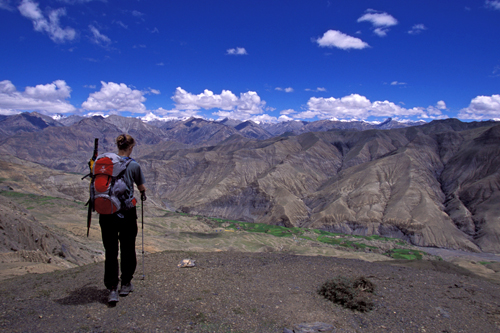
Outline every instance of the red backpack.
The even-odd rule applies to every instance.
[[[136,199],[131,197],[128,189],[123,177],[128,166],[132,159],[124,159],[114,153],[105,153],[97,157],[92,169],[92,179],[90,187],[90,198],[93,209],[100,214],[113,214],[123,209],[128,209],[134,207],[136,203]]]

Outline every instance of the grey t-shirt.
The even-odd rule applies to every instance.
[[[145,178],[143,174],[140,166],[136,161],[132,159],[132,160],[127,167],[123,178],[128,188],[130,196],[129,197],[133,197],[134,193],[134,182],[137,186],[145,184]],[[123,159],[127,159],[127,157],[122,157]]]

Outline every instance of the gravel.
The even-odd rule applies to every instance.
[[[203,252],[168,252],[146,255],[145,260],[145,279],[141,281],[142,267],[140,256],[134,283],[135,289],[129,296],[121,298],[115,307],[106,303],[108,293],[102,284],[103,262],[67,270],[43,274],[31,274],[3,281],[0,290],[0,331],[5,332],[260,332],[299,332],[299,327],[332,327],[332,332],[500,332],[500,286],[471,274],[455,265],[441,261],[412,263],[412,267],[405,267],[405,262],[370,262],[318,256],[300,256],[283,253]],[[350,277],[364,276],[376,285],[373,310],[361,313],[346,309],[327,300],[316,293],[317,288],[327,280],[339,275]],[[177,268],[182,259],[195,259],[195,268]]]

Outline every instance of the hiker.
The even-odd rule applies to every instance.
[[[110,292],[108,299],[108,303],[115,303],[119,300],[118,295],[125,296],[129,294],[134,288],[131,282],[137,265],[135,245],[136,237],[138,232],[137,219],[137,214],[135,205],[136,199],[127,201],[132,203],[112,214],[99,214],[99,221],[102,234],[102,238],[105,251],[105,262],[104,283],[106,287]],[[129,199],[133,198],[135,182],[141,194],[141,200],[146,201],[146,195],[145,178],[138,163],[134,160],[130,158],[135,142],[134,138],[127,134],[121,134],[116,138],[116,142],[118,150],[118,157],[124,160],[130,160],[123,175],[123,179],[127,188],[126,194]],[[119,280],[118,250],[120,249],[121,269],[121,276]],[[121,278],[121,289],[117,292],[118,284]]]

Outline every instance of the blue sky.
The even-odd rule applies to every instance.
[[[194,116],[215,119],[227,117],[244,120],[267,121],[334,119],[380,121],[388,117],[400,120],[427,120],[455,117],[466,121],[500,119],[500,0],[385,0],[381,1],[323,0],[224,0],[141,1],[136,0],[0,0],[0,114],[9,115],[27,111],[35,111],[49,115],[71,115],[116,114],[146,118],[180,118]]]

